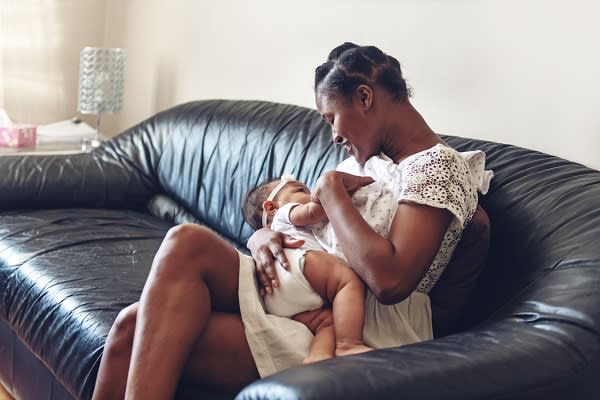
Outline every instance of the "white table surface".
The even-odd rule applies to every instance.
[[[76,154],[86,152],[81,147],[80,142],[50,142],[48,143],[41,143],[34,146],[17,148],[0,147],[0,156],[17,155],[41,155],[64,154]]]

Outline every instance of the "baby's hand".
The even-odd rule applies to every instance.
[[[329,171],[322,175],[317,181],[315,189],[311,194],[311,201],[320,202],[319,196],[327,190],[330,190],[341,185],[348,194],[351,197],[357,190],[374,182],[374,179],[368,176],[359,176],[337,171]]]

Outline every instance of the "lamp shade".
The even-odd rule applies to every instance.
[[[78,98],[78,111],[84,114],[97,114],[111,112],[117,112],[121,110],[124,85],[124,70],[126,55],[125,50],[120,48],[104,48],[86,47],[81,50],[80,59],[79,91]]]

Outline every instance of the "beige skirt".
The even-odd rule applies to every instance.
[[[262,299],[259,295],[254,270],[254,263],[251,257],[240,253],[239,296],[241,314],[247,340],[259,373],[263,377],[300,364],[307,355],[313,336],[306,326],[289,318],[280,317],[266,313]],[[367,345],[375,348],[396,347],[433,338],[431,318],[431,310],[429,298],[426,294],[414,292],[406,299],[396,305],[383,305],[377,301],[370,291],[366,291],[364,340]],[[286,252],[290,263],[297,262],[292,255],[300,252]]]

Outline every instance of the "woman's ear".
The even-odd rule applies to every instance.
[[[373,99],[373,92],[371,88],[367,85],[362,84],[357,87],[356,92],[357,95],[360,103],[362,107],[366,110],[367,110],[371,107]]]

